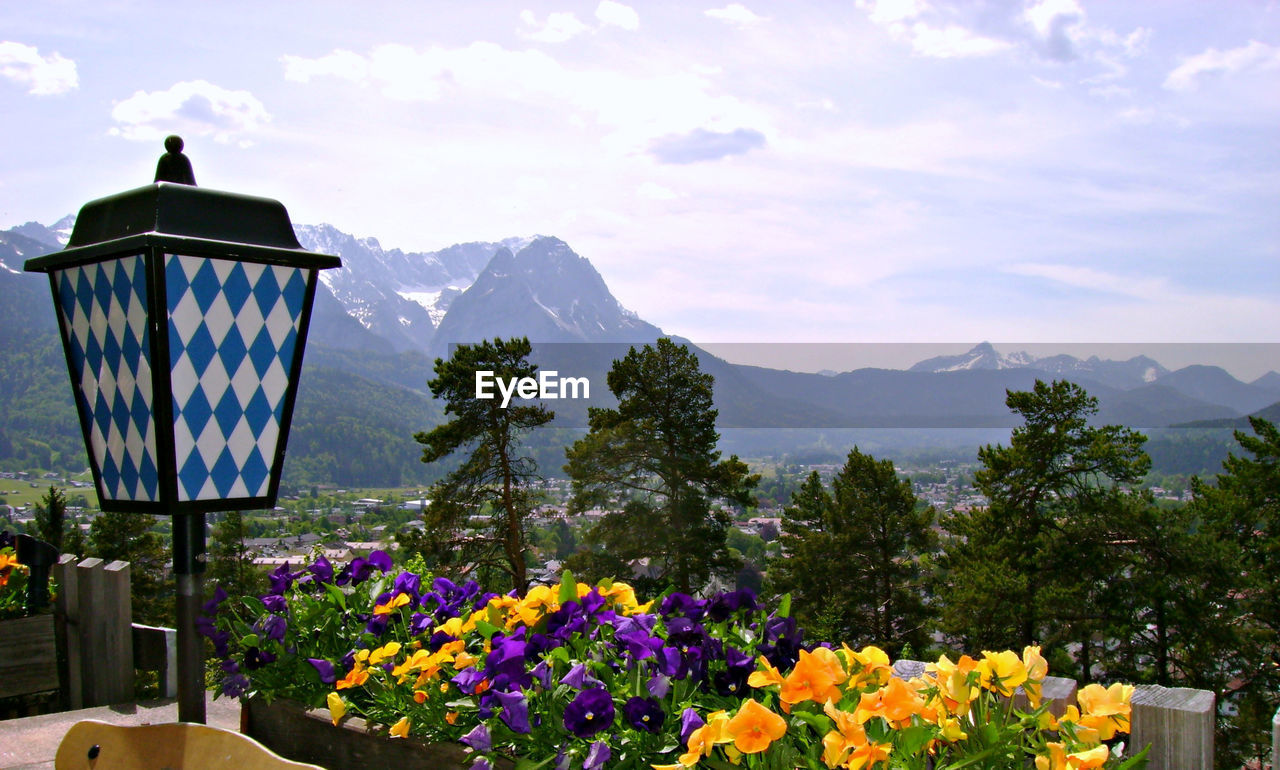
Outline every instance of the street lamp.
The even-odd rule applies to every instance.
[[[82,207],[65,250],[26,261],[25,270],[48,273],[76,404],[100,504],[103,511],[172,515],[178,627],[179,721],[205,722],[201,641],[195,630],[205,567],[205,514],[212,511],[270,508],[275,505],[319,269],[341,266],[338,257],[307,252],[298,243],[285,208],[277,201],[196,187],[178,137],[169,137],[153,184],[93,201]]]

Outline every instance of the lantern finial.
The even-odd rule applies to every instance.
[[[190,161],[183,153],[184,143],[180,136],[170,135],[165,140],[166,154],[161,157],[157,165],[154,182],[168,182],[195,186],[194,173]]]

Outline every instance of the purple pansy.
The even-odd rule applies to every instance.
[[[609,728],[614,720],[615,710],[612,698],[608,691],[601,688],[592,688],[580,692],[568,705],[565,710],[563,723],[566,730],[581,738],[589,738]]]
[[[494,697],[498,700],[502,707],[500,718],[514,732],[524,734],[531,732],[528,710],[528,703],[524,695],[519,692],[507,692],[499,690],[491,690]]]
[[[458,740],[467,745],[477,752],[486,753],[492,750],[492,746],[491,737],[487,725],[482,723],[477,725],[470,732]]]
[[[332,662],[326,660],[313,658],[307,658],[308,662],[315,668],[322,682],[326,684],[333,684],[337,679],[335,667]]]
[[[583,766],[583,770],[601,770],[611,757],[611,751],[608,745],[602,741],[597,741],[592,744],[584,761]]]
[[[655,733],[659,731],[665,719],[665,713],[656,699],[639,696],[628,698],[623,707],[623,716],[634,729]]]

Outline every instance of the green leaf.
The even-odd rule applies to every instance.
[[[346,600],[346,596],[341,589],[334,585],[326,583],[324,585],[326,592],[330,597],[344,612],[347,608]]]
[[[785,618],[789,617],[791,605],[791,597],[789,593],[783,595],[779,601],[778,609],[776,610],[776,614],[778,617]]]
[[[1148,756],[1151,746],[1147,745],[1136,755],[1126,760],[1119,766],[1117,770],[1135,770],[1146,767],[1148,763]]]
[[[571,571],[566,569],[562,572],[559,590],[558,601],[562,604],[572,601],[577,601],[577,584]]]
[[[482,620],[477,620],[475,624],[476,629],[487,641],[491,640],[494,635],[503,629],[486,621]]]
[[[934,730],[926,725],[915,725],[898,732],[897,748],[907,756],[915,756],[925,747],[933,736]]]

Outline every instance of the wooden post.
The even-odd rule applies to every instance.
[[[63,554],[54,568],[54,576],[58,586],[56,601],[55,626],[59,649],[58,665],[64,706],[71,710],[78,710],[84,707],[82,681],[78,589],[78,572],[74,554]]]
[[[81,673],[85,693],[84,706],[109,705],[132,700],[134,691],[134,681],[130,584],[130,567],[128,562],[116,561],[104,566],[101,559],[89,558],[78,564],[78,608],[80,625]]]
[[[1131,702],[1131,731],[1127,753],[1134,754],[1149,743],[1152,748],[1148,756],[1148,770],[1178,770],[1182,768],[1211,768],[1214,764],[1214,739],[1215,695],[1208,691],[1185,688],[1167,688],[1157,685],[1139,685],[1135,689]]]
[[[1280,709],[1278,709],[1273,719],[1272,757],[1272,767],[1280,770]]]

